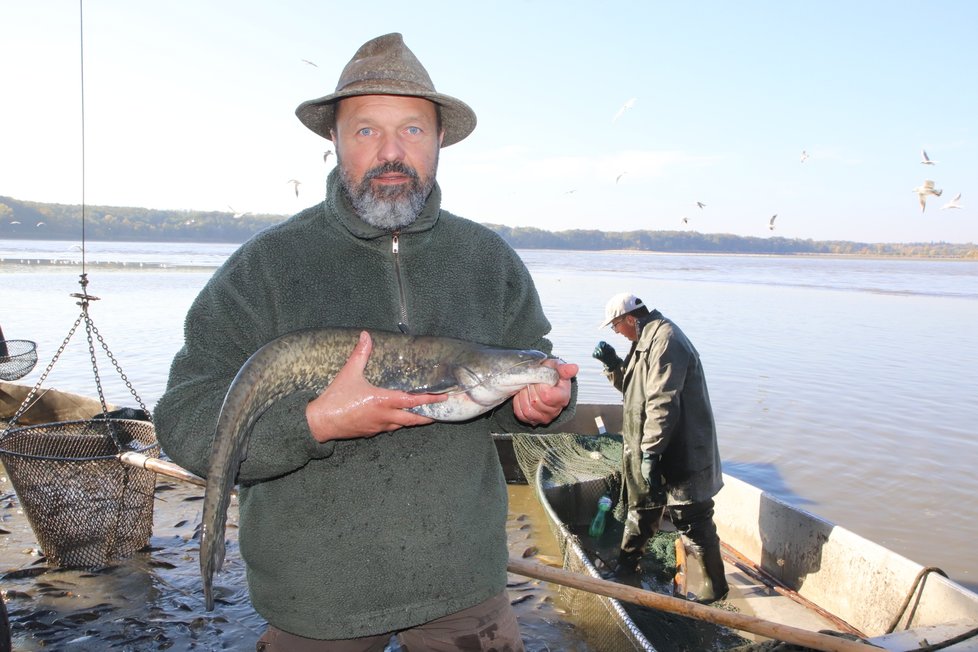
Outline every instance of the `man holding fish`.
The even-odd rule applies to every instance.
[[[223,515],[231,485],[240,484],[240,544],[253,605],[270,625],[258,643],[258,650],[384,650],[393,635],[410,650],[524,649],[505,588],[507,492],[490,432],[526,432],[572,415],[578,367],[550,357],[549,329],[532,279],[518,255],[491,230],[442,210],[436,175],[439,149],[462,140],[475,128],[476,116],[464,102],[436,92],[428,74],[397,33],[367,41],[343,70],[335,93],[301,104],[295,113],[309,129],[333,142],[338,163],[329,176],[325,201],[257,235],[229,258],[198,295],[185,320],[185,344],[173,361],[167,390],[154,411],[162,449],[177,463],[207,477],[201,552],[208,609],[213,600],[209,577],[223,562]]]

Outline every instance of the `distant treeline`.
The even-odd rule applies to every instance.
[[[285,215],[221,212],[215,211],[163,210],[129,207],[86,206],[83,220],[81,206],[22,201],[0,195],[0,239],[81,240],[83,221],[87,240],[159,242],[204,242],[241,243],[262,229],[289,217]],[[821,241],[783,238],[774,236],[766,238],[700,233],[693,231],[654,231],[650,230],[619,232],[592,230],[569,230],[556,232],[533,228],[486,224],[516,249],[626,250],[681,253],[792,254],[855,255],[958,258],[978,259],[978,244],[926,243],[868,243],[845,241]]]

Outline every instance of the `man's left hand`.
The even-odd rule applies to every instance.
[[[524,388],[514,396],[513,403],[514,414],[520,421],[534,426],[545,425],[554,420],[569,403],[571,396],[571,379],[578,374],[579,368],[577,364],[563,362],[557,359],[549,359],[541,363],[557,369],[559,375],[559,379],[556,385],[538,384],[530,385]]]

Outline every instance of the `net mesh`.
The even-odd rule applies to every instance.
[[[547,434],[513,434],[513,450],[521,469],[543,505],[552,534],[557,543],[563,568],[573,572],[601,579],[602,573],[592,560],[592,556],[603,557],[596,549],[602,547],[618,550],[614,530],[597,540],[592,540],[585,534],[599,498],[606,494],[617,499],[620,489],[621,439],[613,436],[589,437],[565,433]],[[618,600],[560,585],[557,593],[580,622],[590,644],[601,650],[656,650],[628,615],[623,605]],[[609,523],[623,522],[623,514],[616,506],[616,511],[609,515]],[[584,547],[582,537],[588,537],[589,554]]]
[[[35,366],[38,360],[35,342],[27,340],[0,340],[0,380],[10,381],[19,379],[28,374]]]
[[[130,450],[152,457],[160,456],[152,422],[127,419],[99,418],[86,420],[39,424],[6,430],[0,437],[0,457],[41,548],[49,563],[65,568],[96,568],[130,555],[147,545],[152,532],[155,477],[154,472],[125,465],[118,460],[117,453]]]
[[[601,579],[616,563],[627,511],[621,498],[622,482],[621,470],[623,445],[620,435],[591,436],[571,433],[513,435],[514,454],[545,510],[552,533],[558,545],[563,567],[577,573]],[[589,635],[598,649],[677,650],[720,651],[747,643],[740,635],[724,627],[562,586],[558,593],[571,605],[569,610],[584,620]],[[641,563],[641,588],[671,596],[677,570],[676,549],[678,534],[667,520],[647,545]],[[605,532],[591,537],[589,526],[601,496],[610,496],[615,504],[607,518]]]

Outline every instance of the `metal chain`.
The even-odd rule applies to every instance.
[[[103,415],[108,412],[98,367],[94,340],[97,339],[103,351],[146,416],[147,420],[152,421],[152,415],[126,375],[91,318],[88,311],[89,302],[99,298],[88,294],[86,288],[88,283],[87,274],[82,272],[79,282],[83,292],[70,295],[79,299],[77,303],[81,308],[81,312],[43,373],[7,424],[4,433],[14,427],[20,418],[31,406],[34,398],[64,351],[81,323],[85,321],[89,353],[99,399]]]
[[[32,406],[33,399],[51,371],[62,353],[63,353],[81,322],[86,315],[84,311],[76,320],[69,332],[42,374],[35,385],[28,394],[8,424],[7,428],[4,432],[14,427],[24,412]]]
[[[91,331],[94,332],[106,356],[111,362],[130,393],[137,402],[146,415],[147,419],[151,421],[151,414],[114,356],[109,349],[106,343],[92,321],[91,324]],[[89,339],[90,347],[94,361],[94,351],[92,346],[91,339]],[[98,383],[98,376],[96,371],[96,380]],[[101,388],[99,388],[100,393],[101,395]]]

